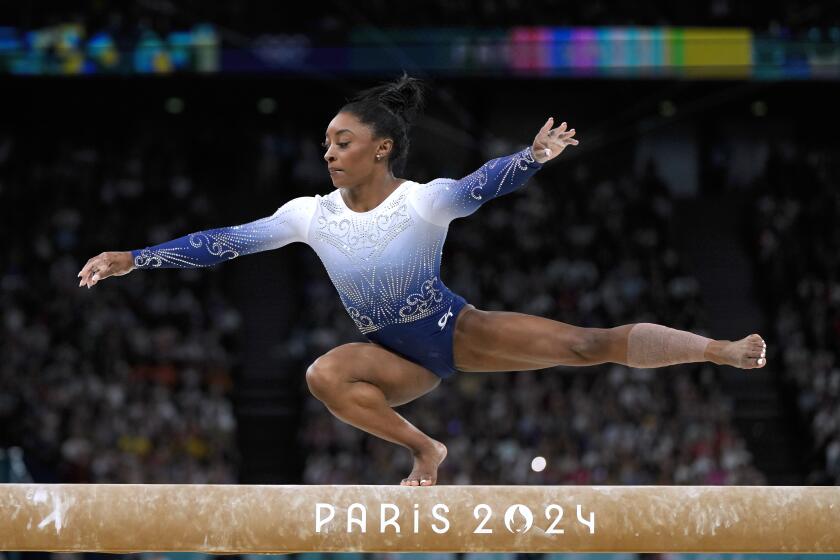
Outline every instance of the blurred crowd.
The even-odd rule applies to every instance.
[[[220,290],[218,274],[183,270],[170,274],[135,274],[101,283],[90,290],[78,287],[77,273],[88,258],[106,250],[128,249],[142,238],[162,241],[207,219],[209,203],[201,193],[191,193],[191,176],[177,170],[184,151],[166,152],[166,138],[140,136],[120,147],[113,138],[87,143],[76,138],[48,142],[0,132],[0,234],[5,239],[0,266],[0,447],[20,446],[35,481],[150,483],[159,482],[234,482],[236,478],[235,420],[230,400],[239,316]]]
[[[242,317],[231,299],[234,263],[207,270],[149,271],[102,282],[90,291],[78,288],[76,275],[86,259],[102,251],[151,245],[199,229],[244,221],[246,199],[229,186],[247,183],[279,204],[293,196],[271,186],[292,183],[310,194],[329,190],[312,131],[256,132],[245,141],[230,129],[217,153],[204,150],[205,135],[146,124],[137,133],[92,138],[77,132],[60,132],[52,139],[0,130],[0,230],[6,243],[0,257],[0,447],[20,446],[35,480],[110,482],[236,482],[239,462],[233,395],[239,364]],[[705,364],[643,370],[609,365],[488,374],[460,373],[399,412],[450,449],[439,476],[447,484],[751,484],[764,482],[733,423],[733,402],[720,388],[719,369]],[[487,203],[473,216],[453,222],[443,256],[443,281],[480,309],[526,312],[589,328],[649,321],[708,335],[697,281],[687,274],[670,237],[674,202],[652,163],[636,174],[616,156],[612,166],[599,165],[596,158],[579,158],[542,170],[522,191]],[[779,354],[770,356],[797,391],[800,410],[812,425],[814,482],[840,482],[840,375],[835,356],[840,329],[838,196],[836,149],[797,149],[788,144],[773,152],[755,188],[755,222],[750,229],[761,279],[757,293],[770,313]],[[411,454],[337,421],[318,401],[306,394],[299,440],[305,458],[304,483],[394,483],[411,471]],[[361,339],[316,256],[308,251],[302,258],[297,290],[306,309],[279,348],[301,374],[316,357],[345,342]],[[420,148],[408,165],[415,180],[464,175],[473,170],[458,158],[433,160]],[[521,145],[498,139],[487,143],[479,161],[516,151]],[[537,455],[547,458],[546,469],[536,473],[529,465]],[[233,175],[247,169],[247,181]]]
[[[772,317],[774,334],[778,342],[775,360],[782,365],[785,376],[795,392],[799,409],[810,425],[813,452],[810,479],[813,484],[840,484],[840,365],[837,358],[837,349],[840,345],[840,223],[836,220],[840,212],[840,169],[837,158],[838,146],[810,146],[784,142],[769,154],[764,172],[755,182],[751,237],[756,258],[757,289]]]
[[[20,444],[36,477],[79,482],[235,482],[237,458],[231,388],[235,374],[239,314],[226,297],[224,269],[146,272],[100,283],[90,291],[78,288],[76,274],[87,258],[103,250],[133,248],[142,237],[149,245],[231,219],[214,214],[220,206],[208,177],[197,178],[189,151],[151,131],[120,144],[57,142],[52,148],[7,134],[0,138],[0,190],[3,234],[8,241],[0,271],[0,309],[4,327],[0,350],[0,446]],[[521,373],[461,374],[402,411],[422,429],[450,446],[440,479],[452,483],[751,483],[761,480],[731,422],[731,402],[719,391],[714,368],[699,366],[650,371],[609,366]],[[678,253],[669,245],[667,231],[672,202],[652,166],[640,177],[620,179],[581,163],[558,190],[549,173],[540,175],[521,192],[487,204],[472,218],[453,223],[445,253],[443,275],[448,285],[481,308],[511,310],[541,315],[584,326],[605,326],[645,320],[703,332],[703,320],[696,282],[682,272]],[[338,422],[314,398],[308,397],[300,440],[306,454],[306,483],[392,482],[410,471],[410,454]],[[361,338],[313,254],[305,262],[305,298],[310,313],[282,345],[288,357],[298,359],[301,373],[316,356],[339,344]],[[252,167],[264,183],[287,171],[302,186],[322,183],[322,164],[317,150],[301,150],[291,167],[266,164],[286,142],[279,136],[262,138]],[[532,457],[544,455],[549,464],[541,474],[529,470]],[[497,141],[486,159],[519,148]]]
[[[653,371],[610,365],[585,368],[554,368],[537,372],[459,373],[426,396],[399,410],[422,430],[448,445],[449,453],[439,472],[443,484],[756,484],[763,480],[732,423],[732,402],[721,392],[714,367],[685,366]],[[667,238],[672,202],[653,165],[640,176],[617,179],[612,171],[583,163],[563,170],[562,185],[549,170],[537,175],[521,192],[488,203],[475,214],[452,224],[443,257],[443,282],[481,309],[516,311],[548,317],[581,326],[604,327],[646,320],[703,333],[704,323],[697,282],[683,272],[679,255]],[[411,471],[411,455],[406,451],[368,436],[335,420],[318,401],[309,399],[301,437],[306,450],[305,483],[395,483]],[[300,325],[288,348],[307,361],[354,337],[352,321],[331,324],[328,318],[344,313],[326,277],[313,260],[307,285],[310,322]],[[515,151],[519,146],[497,142],[487,158]],[[537,473],[529,467],[536,456],[546,457],[547,469]]]

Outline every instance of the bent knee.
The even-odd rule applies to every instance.
[[[353,365],[355,361],[350,355],[350,348],[339,347],[317,358],[307,369],[305,377],[309,390],[315,397],[324,402],[333,399],[338,392],[343,390],[346,383],[353,380]],[[349,343],[346,347],[352,347]]]
[[[325,355],[315,360],[307,369],[305,376],[307,385],[312,395],[322,401],[329,400],[337,391],[341,382],[342,373],[340,361],[333,357]]]

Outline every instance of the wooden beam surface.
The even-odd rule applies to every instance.
[[[0,549],[27,551],[94,551],[101,552],[190,551],[213,553],[273,553],[315,551],[376,551],[661,552],[840,552],[840,487],[822,487],[441,486],[429,487],[369,486],[120,485],[83,485],[0,484]]]

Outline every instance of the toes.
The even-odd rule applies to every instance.
[[[759,353],[750,354],[743,356],[740,362],[741,364],[739,367],[742,369],[756,369],[761,368],[765,366],[767,361],[765,356]]]
[[[766,349],[762,347],[754,347],[748,350],[748,357],[753,357],[757,358],[762,357],[766,357]]]
[[[433,486],[436,482],[430,478],[410,479],[402,479],[401,486],[414,486],[412,487],[421,486]]]

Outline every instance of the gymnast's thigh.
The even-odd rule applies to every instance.
[[[332,378],[346,382],[366,382],[377,386],[383,393],[389,406],[396,406],[407,403],[433,390],[441,381],[439,377],[427,369],[392,352],[380,345],[372,342],[356,342],[342,345],[331,350],[317,359],[309,370],[315,369]]]
[[[563,365],[576,366],[593,364],[582,357],[578,349],[584,346],[591,335],[592,329],[583,328],[542,317],[513,312],[497,311],[485,311],[473,308],[465,311],[460,315],[456,324],[454,340],[455,367],[462,372],[520,371],[534,370]]]

